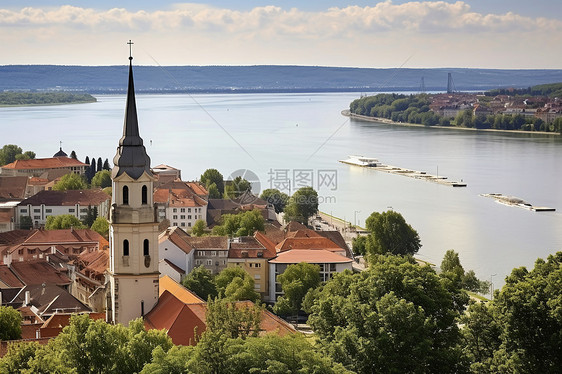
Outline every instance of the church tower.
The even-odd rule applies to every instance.
[[[142,316],[150,311],[158,301],[159,288],[158,253],[158,227],[153,200],[153,184],[155,179],[150,169],[150,160],[139,133],[134,90],[132,56],[130,56],[128,90],[127,94],[123,134],[119,141],[117,152],[113,160],[114,166],[112,173],[112,204],[110,222],[110,259],[109,276],[110,290],[108,296],[107,321],[127,325],[129,321]]]

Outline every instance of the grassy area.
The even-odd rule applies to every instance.
[[[319,213],[328,217],[343,224],[348,227],[354,227],[358,230],[367,231],[366,229],[358,225],[352,225],[351,222],[346,221],[340,218],[321,211],[319,211]]]
[[[51,105],[97,102],[97,99],[89,94],[83,93],[57,92],[0,92],[0,106],[28,106]]]

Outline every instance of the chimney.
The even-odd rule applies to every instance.
[[[23,306],[28,306],[30,303],[30,293],[29,291],[25,291],[25,305]]]

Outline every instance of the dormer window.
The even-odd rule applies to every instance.
[[[148,189],[146,185],[143,185],[142,188],[142,204],[144,205],[148,204]]]
[[[128,205],[129,203],[129,191],[128,186],[124,186],[122,191],[123,199],[123,205]]]

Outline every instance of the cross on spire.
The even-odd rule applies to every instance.
[[[129,45],[130,53],[129,60],[132,60],[133,59],[132,54],[132,46],[134,43],[130,40],[126,43]]]

